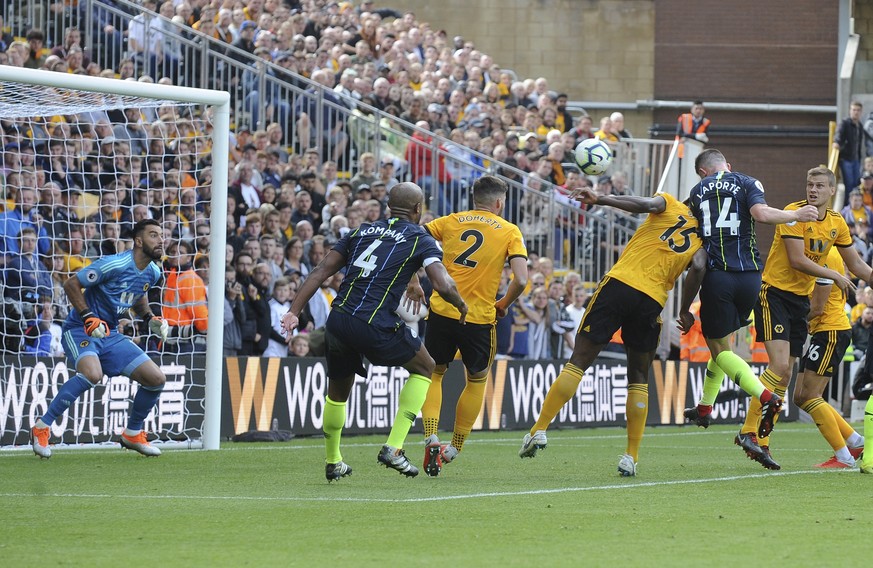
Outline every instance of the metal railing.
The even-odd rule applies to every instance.
[[[332,157],[330,147],[337,139],[326,135],[338,124],[348,143],[338,160],[342,169],[354,172],[356,157],[372,151],[378,159],[391,158],[400,177],[421,184],[427,195],[429,209],[439,215],[472,207],[468,191],[475,179],[486,173],[504,178],[510,189],[505,217],[520,226],[531,252],[554,258],[556,267],[578,272],[592,287],[613,263],[638,226],[640,218],[610,209],[583,210],[562,196],[562,191],[550,183],[533,179],[525,171],[494,161],[491,157],[456,144],[355,100],[350,100],[278,65],[144,10],[126,0],[111,2],[79,0],[79,9],[68,8],[58,13],[49,12],[45,3],[11,2],[4,7],[5,21],[17,31],[41,25],[49,41],[62,41],[64,27],[77,26],[81,29],[87,56],[104,68],[118,69],[121,62],[134,61],[134,77],[142,73],[151,74],[155,80],[167,75],[177,85],[227,90],[230,94],[234,127],[264,128],[268,122],[278,122],[284,131],[284,144],[297,153],[315,146],[324,160]],[[670,141],[631,139],[617,143],[611,172],[622,171],[628,176],[628,188],[637,195],[651,195],[655,190],[666,165]],[[158,33],[165,51],[161,58],[150,53],[134,53],[128,46],[126,32],[135,15],[142,23],[140,34],[149,39]],[[302,140],[300,117],[304,111],[311,121],[310,138]]]

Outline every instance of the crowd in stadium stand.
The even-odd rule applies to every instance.
[[[269,72],[300,87],[302,75],[330,89],[332,98],[362,120],[373,120],[363,103],[384,112],[389,126],[411,123],[421,128],[380,157],[356,150],[358,144],[345,121],[327,115],[319,132],[307,106],[269,98],[264,118],[254,103],[245,102],[246,117],[232,117],[225,290],[225,354],[318,355],[324,348],[319,332],[338,281],[327,284],[304,315],[301,337],[286,339],[279,332],[278,321],[303,278],[346,231],[386,215],[387,192],[400,180],[439,186],[442,196],[464,189],[482,170],[432,161],[431,133],[447,139],[446,151],[475,165],[504,164],[528,173],[525,185],[536,190],[550,182],[563,191],[595,183],[604,191],[626,192],[626,177],[620,172],[593,181],[567,165],[578,140],[597,136],[610,142],[627,135],[620,112],[594,120],[588,116],[573,118],[567,110],[567,95],[550,90],[547,78],[518,79],[468,39],[450,36],[407,14],[370,3],[276,0],[163,2],[142,0],[141,5],[172,20],[151,23],[147,34],[140,14],[125,25],[95,14],[95,46],[82,46],[82,29],[69,25],[53,39],[34,28],[18,39],[5,32],[0,39],[0,64],[147,82],[196,84],[164,28],[173,25],[176,33],[200,32],[239,48],[256,60],[275,62],[284,72]],[[60,355],[58,325],[68,310],[62,280],[97,257],[130,248],[128,230],[141,218],[161,219],[172,256],[165,262],[167,281],[198,282],[194,303],[203,303],[208,272],[209,212],[212,172],[209,116],[181,115],[177,107],[166,106],[2,121],[4,198],[0,240],[7,268],[4,290],[7,332],[4,350]],[[574,271],[555,277],[552,259],[544,258],[544,236],[554,225],[536,210],[537,202],[520,198],[508,204],[507,217],[518,223],[528,240],[533,274],[530,295],[498,324],[499,351],[503,357],[566,358],[586,292]],[[178,336],[157,350],[202,351],[205,313],[178,314]],[[258,84],[245,74],[236,84],[218,85],[249,101]],[[105,69],[84,55],[103,49],[120,53],[114,67]],[[446,214],[450,203],[433,199],[428,216]],[[154,310],[179,296],[155,291]],[[20,230],[32,226],[36,243]],[[532,324],[531,310],[545,315]],[[326,152],[315,150],[318,135]],[[410,325],[426,325],[411,317]]]

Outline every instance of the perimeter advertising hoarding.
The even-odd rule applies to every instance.
[[[266,359],[252,358],[226,358],[226,380],[223,400],[222,435],[228,437],[251,430],[270,430],[276,418],[279,429],[290,430],[296,435],[320,435],[327,378],[325,360],[309,358]],[[563,366],[563,361],[501,361],[495,361],[487,387],[482,413],[474,429],[495,430],[527,430],[537,418],[547,391]],[[624,425],[628,383],[626,365],[613,359],[599,359],[586,372],[573,399],[563,407],[552,426],[569,428]],[[403,369],[369,365],[367,377],[356,376],[348,403],[345,433],[382,433],[390,429],[397,406],[400,389],[409,374]],[[693,405],[702,393],[705,364],[656,360],[650,373],[648,425],[683,424],[682,409]],[[748,398],[726,378],[714,410],[714,423],[739,423],[744,417]],[[464,385],[464,368],[456,360],[443,378],[444,397],[440,429],[450,430],[453,423],[456,402]],[[786,405],[789,414],[781,419],[797,420],[797,410],[791,405]],[[412,432],[421,432],[419,420]],[[765,367],[759,366],[753,369],[760,374]]]
[[[75,374],[65,359],[21,355],[16,358],[5,358],[0,363],[0,446],[24,445],[30,443],[30,428],[43,413],[62,385]],[[145,429],[163,439],[182,440],[199,439],[203,421],[205,390],[204,358],[181,357],[177,360],[167,357],[159,364],[167,379],[156,408],[145,421]],[[52,443],[103,443],[117,440],[126,425],[130,401],[135,394],[138,384],[122,376],[104,378],[101,383],[83,394],[52,427]]]

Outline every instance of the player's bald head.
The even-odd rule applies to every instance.
[[[423,203],[423,192],[420,187],[413,183],[409,182],[403,182],[394,186],[389,193],[388,207],[392,210],[392,213],[398,213],[401,211],[412,212],[416,206]]]

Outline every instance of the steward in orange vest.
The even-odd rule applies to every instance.
[[[676,139],[680,142],[678,150],[678,158],[684,157],[684,145],[682,141],[683,138],[693,138],[704,143],[708,141],[708,136],[706,132],[711,122],[710,120],[704,117],[705,108],[702,101],[695,101],[692,105],[691,112],[682,114],[678,118],[677,123]]]
[[[690,307],[690,311],[695,317],[695,321],[688,333],[680,336],[680,359],[695,362],[708,362],[710,357],[710,353],[702,333],[699,317],[700,301],[694,301]]]

